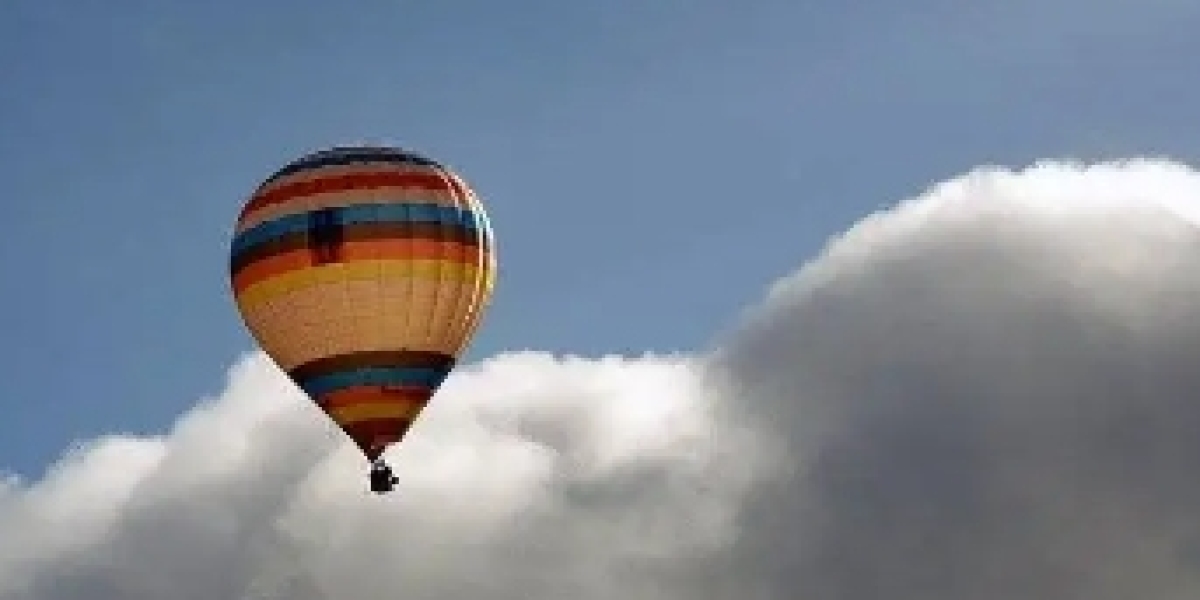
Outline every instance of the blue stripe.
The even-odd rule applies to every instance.
[[[460,226],[476,230],[480,229],[480,218],[469,209],[417,203],[401,203],[397,204],[361,204],[340,208],[326,209],[332,216],[333,222],[343,226],[359,223],[435,223]],[[286,216],[262,223],[237,235],[232,242],[231,253],[234,257],[250,248],[288,234],[305,232],[310,229],[310,212],[305,212]]]
[[[298,383],[307,394],[315,398],[331,392],[357,386],[392,386],[423,387],[436,390],[448,375],[449,371],[444,369],[424,368],[397,368],[374,367],[348,371],[344,371],[316,377]]]

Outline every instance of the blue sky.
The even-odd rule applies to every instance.
[[[456,167],[485,197],[498,236],[501,270],[496,302],[472,356],[526,348],[589,354],[701,348],[771,281],[799,264],[861,216],[980,163],[1020,166],[1047,157],[1109,158],[1153,153],[1192,162],[1200,151],[1197,123],[1200,4],[1183,0],[970,3],[946,0],[850,2],[785,0],[443,1],[111,3],[14,0],[0,4],[0,170],[8,226],[0,246],[3,387],[0,396],[0,468],[35,476],[74,441],[110,432],[157,433],[204,394],[215,393],[234,358],[253,347],[227,295],[225,252],[237,208],[260,178],[299,153],[346,140],[389,141],[421,150]]]

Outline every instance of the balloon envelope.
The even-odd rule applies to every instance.
[[[230,270],[234,297],[245,324],[267,354],[352,438],[370,461],[378,458],[389,445],[399,441],[457,362],[471,338],[490,299],[495,277],[492,233],[482,204],[466,183],[443,164],[395,147],[335,147],[299,158],[267,178],[247,201],[239,216],[231,249]]]

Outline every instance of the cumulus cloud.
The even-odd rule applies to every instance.
[[[225,390],[197,406],[160,438],[109,437],[76,447],[39,482],[0,481],[0,600],[434,598],[696,600],[756,599],[925,600],[1196,598],[1200,591],[1200,482],[1191,474],[1200,450],[1200,270],[1200,174],[1163,160],[1093,165],[1049,163],[1020,171],[981,168],[862,221],[796,273],[781,280],[710,349],[685,356],[585,359],[529,352],[502,355],[459,371],[392,459],[402,482],[396,494],[380,498],[366,493],[362,460],[261,355],[250,355],[232,369]]]
[[[1195,222],[1200,203],[1200,176],[1181,166],[1152,160],[1090,166],[1043,164],[1017,173],[985,168],[941,185],[889,212],[874,216],[832,243],[820,259],[778,284],[717,353],[730,387],[753,399],[758,428],[787,440],[788,477],[754,491],[743,507],[741,531],[727,573],[762,597],[950,599],[1193,598],[1200,594],[1200,480],[1194,475],[1200,448],[1200,237]]]

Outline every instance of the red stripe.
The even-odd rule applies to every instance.
[[[328,410],[354,405],[378,403],[389,404],[403,403],[426,404],[434,392],[430,389],[422,387],[406,387],[382,388],[378,386],[355,386],[324,394],[318,401],[319,405]]]
[[[402,439],[412,424],[411,421],[400,419],[378,419],[359,422],[344,428],[345,433],[351,438],[369,460],[374,460],[382,455],[387,446],[397,443]]]
[[[438,174],[390,171],[382,171],[373,173],[357,173],[318,178],[280,185],[255,195],[244,208],[243,215],[265,207],[316,194],[338,192],[362,189],[372,189],[392,187],[404,189],[421,189],[433,191],[443,191],[448,190],[460,193],[455,184],[448,182],[449,178]]]

